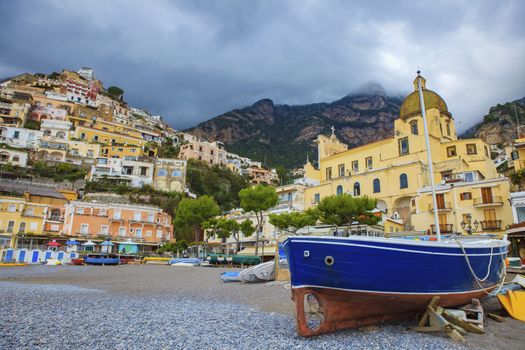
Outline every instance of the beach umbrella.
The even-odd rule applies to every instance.
[[[113,246],[114,244],[110,241],[105,241],[99,244],[102,246]]]
[[[70,240],[66,241],[66,245],[79,245],[80,243],[74,239],[72,240]]]
[[[93,247],[91,246],[96,246],[96,243],[95,243],[91,241],[88,241],[84,243],[81,245],[85,246],[89,246]]]
[[[57,240],[52,240],[52,241],[47,243],[46,245],[50,247],[57,247],[62,246],[57,242],[55,241]]]

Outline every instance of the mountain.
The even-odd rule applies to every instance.
[[[196,136],[211,141],[219,140],[225,144],[228,151],[260,161],[266,160],[267,164],[271,166],[281,165],[287,168],[292,168],[304,165],[308,153],[310,159],[316,159],[316,148],[313,142],[319,133],[330,134],[332,125],[339,139],[351,146],[357,146],[393,136],[393,121],[397,118],[402,98],[388,97],[381,88],[375,87],[359,94],[349,95],[331,103],[318,103],[292,106],[275,104],[269,99],[260,100],[251,106],[231,111],[204,122],[186,131]]]
[[[491,107],[488,114],[484,116],[482,122],[465,131],[461,137],[464,138],[474,137],[484,139],[487,143],[495,145],[513,142],[517,135],[517,124],[516,115],[518,116],[520,125],[525,127],[525,97],[520,99]],[[523,136],[525,129],[521,127],[521,133]]]

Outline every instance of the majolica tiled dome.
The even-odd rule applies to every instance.
[[[405,119],[412,116],[421,114],[421,109],[419,96],[417,84],[417,76],[414,81],[415,91],[408,95],[403,102],[400,109],[400,118]],[[450,115],[448,111],[447,106],[444,100],[436,93],[430,90],[426,89],[425,84],[425,79],[421,76],[422,82],[422,88],[424,99],[425,109],[435,108],[439,110],[441,114]]]

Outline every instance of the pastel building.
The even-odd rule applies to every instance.
[[[164,191],[172,191],[181,192],[185,190],[186,186],[186,174],[187,160],[175,159],[157,158],[155,162],[155,170],[152,184],[154,189]]]
[[[0,143],[0,164],[9,164],[18,166],[23,167],[27,166],[29,156],[28,152],[22,149],[17,149],[6,147],[5,148],[5,144]]]
[[[305,189],[305,205],[310,208],[326,196],[348,193],[355,196],[368,195],[378,200],[378,208],[388,217],[402,220],[406,231],[436,232],[430,184],[430,176],[434,177],[437,193],[437,202],[440,231],[444,233],[461,232],[486,232],[502,234],[506,226],[512,223],[512,213],[509,203],[509,180],[498,174],[490,155],[488,144],[480,139],[458,139],[454,121],[444,100],[436,93],[426,88],[425,79],[419,76],[414,81],[415,91],[406,97],[400,108],[400,117],[394,121],[394,137],[351,149],[338,140],[333,129],[331,136],[319,135],[316,141],[318,148],[318,166],[314,167],[309,161],[305,166],[305,178],[316,184]],[[434,173],[429,175],[426,145],[417,88],[418,78],[422,83]],[[476,230],[471,230],[474,222],[478,223]]]
[[[101,179],[107,181],[111,181],[119,183],[125,183],[135,187],[140,187],[144,185],[151,185],[153,181],[154,162],[149,158],[135,157],[126,157],[125,159],[115,158],[109,158],[99,157],[92,166],[88,175],[88,180],[92,181]]]
[[[37,149],[37,156],[39,160],[64,162],[66,158],[68,148],[69,136],[72,123],[68,121],[44,119],[41,123],[41,130],[43,134]]]
[[[179,157],[183,159],[195,159],[206,163],[209,165],[220,165],[225,166],[227,163],[227,155],[228,153],[225,149],[223,143],[218,141],[210,142],[200,140],[190,135],[188,135],[187,143],[183,144],[180,149]]]
[[[121,242],[129,244],[130,240],[142,246],[142,252],[153,252],[161,243],[173,240],[173,229],[171,216],[165,213],[158,207],[133,204],[124,204],[72,201],[65,206],[65,221],[64,226],[65,234],[81,241],[102,241],[109,238],[115,243]]]
[[[12,147],[28,149],[35,149],[38,145],[39,141],[43,135],[43,131],[29,129],[18,127],[4,126],[0,126],[0,142],[8,145]]]

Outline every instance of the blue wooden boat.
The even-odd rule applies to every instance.
[[[120,258],[116,257],[95,256],[91,256],[89,257],[85,257],[83,262],[87,265],[119,265],[120,263]]]
[[[296,304],[297,327],[299,335],[310,336],[346,328],[358,327],[395,319],[411,317],[416,313],[424,311],[433,296],[440,296],[440,306],[450,307],[468,303],[473,298],[482,298],[503,283],[508,241],[483,238],[456,239],[450,238],[438,242],[388,238],[353,236],[346,238],[310,236],[295,236],[287,239],[283,246],[287,256],[291,274],[292,298]]]

